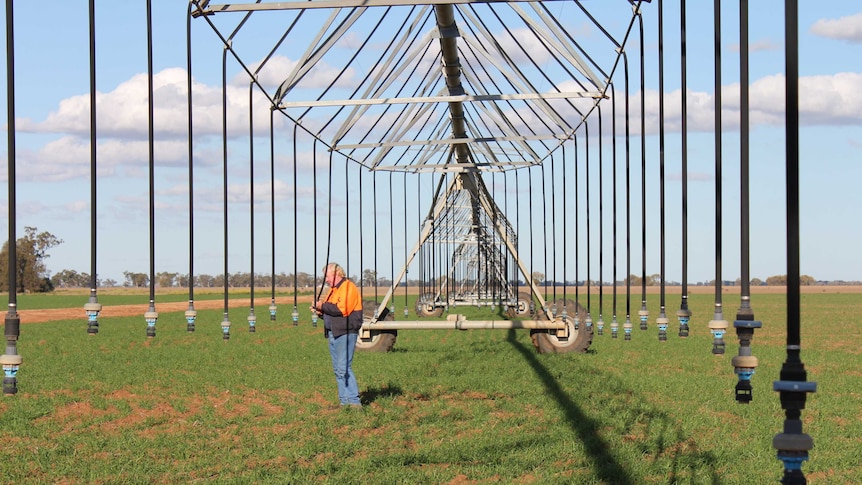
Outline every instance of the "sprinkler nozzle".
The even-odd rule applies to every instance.
[[[226,341],[230,339],[230,329],[231,323],[228,319],[227,314],[226,316],[225,314],[224,319],[221,323],[221,327],[223,336],[223,340]]]
[[[144,316],[147,324],[146,336],[149,338],[154,338],[156,334],[156,324],[159,314],[155,311],[153,307],[151,306],[149,311],[146,312]]]
[[[725,320],[712,320],[707,324],[714,337],[712,353],[715,355],[721,355],[725,353],[725,342],[723,338],[728,326],[728,322]]]
[[[648,326],[649,312],[644,306],[641,310],[639,310],[638,314],[640,321],[640,330],[648,330]]]
[[[83,306],[88,319],[88,327],[87,331],[88,335],[94,335],[98,333],[99,328],[98,317],[102,308],[101,304],[97,302],[95,297],[91,296],[88,302]]]
[[[680,326],[678,336],[684,338],[689,336],[689,326],[690,318],[692,314],[690,310],[681,308],[676,314],[679,320]]]
[[[661,313],[659,317],[657,318],[656,322],[658,329],[658,340],[663,342],[667,342],[667,329],[669,321],[665,314]]]

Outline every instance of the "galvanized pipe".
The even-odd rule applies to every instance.
[[[366,331],[411,329],[416,330],[429,330],[452,329],[463,330],[486,329],[528,329],[557,330],[566,328],[566,323],[561,319],[556,321],[534,320],[478,320],[474,321],[463,319],[451,318],[459,315],[451,315],[449,320],[443,321],[418,320],[410,321],[379,321],[372,324],[368,323],[363,325],[359,335]]]
[[[442,70],[449,95],[455,96],[465,94],[461,81],[461,66],[458,54],[457,39],[460,35],[455,24],[453,5],[435,5],[435,12],[440,39],[442,62]],[[452,128],[452,138],[467,138],[463,104],[461,101],[453,101],[448,103]],[[453,146],[455,161],[459,163],[469,163],[469,153],[466,144],[457,144]]]

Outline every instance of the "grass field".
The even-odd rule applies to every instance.
[[[713,316],[713,296],[695,294],[689,299],[693,315],[689,339],[676,337],[678,296],[668,298],[669,342],[657,341],[658,295],[650,295],[650,330],[635,329],[631,342],[610,338],[611,299],[605,294],[605,335],[595,337],[589,354],[535,354],[527,331],[401,331],[393,353],[358,353],[354,365],[366,407],[362,410],[329,409],[338,401],[322,330],[311,327],[307,312],[295,328],[283,306],[278,322],[270,322],[265,306],[258,309],[257,333],[247,332],[247,308],[231,309],[231,340],[221,340],[221,310],[199,311],[196,333],[188,334],[182,312],[160,314],[156,339],[146,339],[143,317],[103,318],[98,336],[87,336],[85,318],[22,325],[18,350],[25,360],[18,375],[18,395],[0,398],[0,480],[5,483],[438,483],[777,484],[783,470],[770,441],[781,429],[784,415],[772,385],[784,360],[785,295],[754,295],[753,308],[764,326],[755,333],[752,348],[761,363],[753,379],[754,402],[739,406],[733,397],[736,380],[730,360],[737,351],[736,337],[730,329],[726,356],[713,356],[707,323]],[[805,430],[816,444],[803,468],[810,483],[856,483],[862,474],[858,457],[862,451],[862,354],[857,327],[862,305],[862,294],[803,293],[803,358],[811,380],[819,384],[803,413]],[[725,318],[732,323],[739,297],[724,295]],[[466,309],[462,312],[485,318],[490,310]],[[396,300],[396,318],[403,318],[404,298]],[[598,299],[590,305],[597,320]]]

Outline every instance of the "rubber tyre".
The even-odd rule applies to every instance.
[[[397,336],[397,330],[381,330],[377,331],[372,331],[370,340],[357,339],[356,349],[360,351],[373,352],[390,352],[393,348],[396,342]],[[363,302],[363,313],[364,321],[369,321],[373,318],[374,312],[378,305],[377,301],[367,300]],[[389,308],[383,308],[381,316],[377,319],[380,321],[394,321],[394,316],[389,310]]]
[[[532,314],[531,310],[532,294],[524,292],[519,292],[518,297],[517,306],[507,308],[507,316],[511,319],[520,318],[524,318]]]
[[[564,353],[575,352],[582,353],[586,352],[591,344],[593,335],[591,329],[588,330],[585,324],[587,314],[583,306],[567,299],[551,301],[551,306],[557,304],[558,316],[565,306],[567,315],[565,319],[569,332],[569,338],[564,341],[558,338],[554,330],[531,330],[531,338],[537,353]],[[579,329],[575,330],[574,317],[576,310],[579,317]],[[547,319],[543,312],[539,311],[539,318],[543,320]]]
[[[415,306],[415,311],[418,317],[429,317],[433,318],[440,317],[443,312],[443,308],[441,307],[434,306],[433,303],[436,299],[436,295],[433,293],[423,293],[417,300]]]

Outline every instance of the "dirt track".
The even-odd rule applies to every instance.
[[[22,309],[18,311],[21,324],[73,319],[86,318],[83,305],[79,308],[47,309]],[[126,305],[104,306],[99,316],[100,318],[130,316],[140,315],[142,317],[148,309],[148,304],[138,304],[134,305]],[[181,312],[188,309],[188,301],[183,302],[156,303],[156,311],[161,312]],[[213,309],[223,308],[224,301],[220,299],[214,300],[198,300],[193,303],[196,310]],[[248,306],[250,302],[246,299],[229,299],[229,307],[237,307]],[[282,308],[289,303],[292,307],[293,297],[276,298],[276,304]],[[268,306],[271,302],[271,298],[255,298],[255,305]],[[313,298],[307,295],[296,298],[299,303],[310,303]]]

